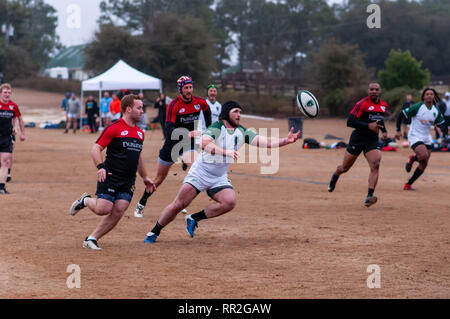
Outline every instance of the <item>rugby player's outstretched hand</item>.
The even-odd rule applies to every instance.
[[[146,192],[151,194],[152,193],[156,190],[156,186],[155,184],[150,178],[146,177],[142,179],[144,180],[143,181],[146,186]]]
[[[300,134],[300,129],[298,132],[294,133],[293,132],[294,128],[292,127],[289,132],[288,137],[287,135],[286,142],[287,144],[294,143],[299,138]]]

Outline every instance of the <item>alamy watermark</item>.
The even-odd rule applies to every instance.
[[[379,265],[375,264],[370,264],[367,268],[367,273],[370,273],[366,281],[367,286],[369,289],[380,288],[381,288],[381,269]]]
[[[75,264],[71,264],[67,266],[66,272],[70,273],[70,274],[67,278],[66,282],[67,288],[71,289],[75,288],[80,289],[81,287],[81,269],[79,265]]]
[[[80,29],[81,27],[81,9],[80,5],[72,3],[73,4],[68,5],[66,11],[68,15],[66,22],[67,27],[70,29]]]
[[[381,28],[381,9],[379,5],[377,4],[369,4],[367,8],[367,13],[371,13],[368,17],[366,21],[366,24],[369,29],[380,28]]]

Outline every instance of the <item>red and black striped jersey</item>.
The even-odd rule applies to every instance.
[[[13,124],[12,119],[21,116],[21,114],[17,104],[10,100],[6,104],[0,101],[0,136],[7,136],[12,135]]]
[[[194,122],[199,120],[200,115],[200,111],[209,111],[209,107],[206,101],[202,98],[193,96],[191,102],[187,103],[182,100],[180,96],[176,97],[169,105],[166,110],[166,129],[167,127],[170,134],[171,129],[176,128],[185,128],[189,131],[197,130],[196,129]]]
[[[386,112],[388,107],[387,103],[379,99],[378,103],[373,102],[368,96],[361,100],[356,103],[350,114],[353,115],[360,121],[368,124],[372,122],[379,121],[384,126],[384,115]],[[368,137],[375,138],[379,136],[367,127],[362,128],[357,128],[356,132]]]
[[[121,119],[114,122],[104,130],[96,142],[96,143],[104,148],[107,148],[106,154],[106,158],[104,163],[107,171],[125,178],[135,178],[137,170],[140,154],[143,148],[144,132],[136,125],[132,127],[126,124],[122,117]]]

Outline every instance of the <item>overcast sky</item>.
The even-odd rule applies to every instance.
[[[43,1],[53,6],[58,13],[58,23],[57,32],[63,45],[68,46],[89,43],[97,29],[97,20],[100,14],[99,5],[102,0],[45,0]],[[343,0],[327,0],[329,4],[336,3],[342,3]]]

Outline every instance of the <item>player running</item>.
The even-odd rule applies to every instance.
[[[240,125],[241,107],[237,102],[229,101],[223,105],[219,120],[211,125],[206,131],[201,140],[202,152],[190,169],[174,201],[164,209],[154,227],[147,235],[145,239],[145,243],[153,243],[160,234],[161,230],[171,222],[181,210],[188,206],[200,192],[205,191],[215,202],[209,205],[202,211],[185,217],[187,230],[190,236],[194,238],[194,232],[200,220],[215,218],[230,211],[236,206],[236,196],[227,174],[230,164],[239,157],[238,149],[245,143],[255,146],[268,148],[281,147],[293,143],[298,139],[300,132],[293,133],[293,127],[286,138],[270,138],[258,135]]]
[[[6,182],[11,179],[10,174],[10,170],[12,159],[12,155],[14,143],[14,137],[16,129],[16,121],[19,120],[21,132],[20,138],[23,142],[25,140],[24,129],[24,125],[19,108],[10,98],[12,93],[12,89],[10,84],[5,83],[0,86],[0,166],[0,194],[9,194],[5,186]]]
[[[85,193],[71,205],[70,214],[73,216],[86,206],[98,216],[104,216],[92,234],[84,240],[83,247],[100,251],[97,241],[115,227],[129,206],[133,196],[137,171],[142,178],[147,190],[151,193],[155,188],[154,183],[148,178],[141,153],[144,139],[144,133],[136,124],[140,122],[143,111],[142,101],[136,96],[130,94],[122,98],[121,105],[122,118],[114,122],[104,130],[93,147],[91,153],[94,163],[98,170],[97,175],[97,186],[96,199]],[[103,163],[101,152],[107,148],[105,161]]]
[[[164,144],[160,151],[157,166],[157,175],[154,180],[154,182],[157,188],[166,178],[171,167],[180,156],[185,166],[183,170],[187,169],[188,163],[192,163],[196,160],[195,143],[195,137],[201,135],[201,131],[195,130],[202,110],[204,115],[207,128],[211,123],[211,112],[205,100],[199,97],[193,96],[193,80],[188,76],[181,76],[177,81],[177,85],[180,95],[172,101],[167,108],[166,113],[165,131],[166,137]],[[152,193],[145,191],[140,200],[133,214],[137,217],[142,217],[148,199]],[[186,135],[181,136],[181,143],[179,133],[185,133]],[[184,131],[177,130],[175,129],[184,129]]]
[[[328,186],[328,191],[333,192],[340,175],[348,171],[363,151],[370,168],[368,183],[368,193],[364,205],[369,207],[377,202],[377,197],[373,195],[378,180],[381,157],[381,148],[378,142],[379,131],[382,130],[382,140],[387,140],[387,132],[384,123],[384,115],[387,110],[387,104],[380,99],[381,91],[380,85],[375,82],[369,83],[368,96],[359,101],[352,110],[348,118],[347,125],[355,129],[352,133],[350,139],[342,164],[338,166],[331,179]]]
[[[430,128],[435,125],[438,125],[441,131],[438,134],[446,136],[448,132],[448,128],[446,124],[445,119],[438,107],[435,106],[439,103],[439,97],[435,90],[431,88],[427,88],[422,92],[421,102],[415,104],[399,113],[396,125],[396,133],[395,138],[399,140],[401,136],[400,127],[405,118],[411,120],[411,124],[407,139],[416,155],[409,155],[409,159],[405,166],[407,173],[411,171],[414,162],[418,161],[418,166],[409,180],[404,186],[404,190],[414,190],[411,186],[423,173],[427,165],[431,155],[432,143],[432,137],[430,133]]]

